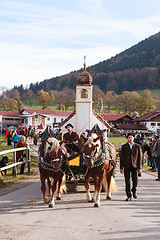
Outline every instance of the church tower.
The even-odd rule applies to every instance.
[[[75,99],[76,107],[76,125],[75,127],[78,133],[80,131],[86,131],[84,130],[88,129],[90,130],[92,127],[92,102],[93,104],[92,97],[92,91],[93,87],[92,84],[92,77],[86,70],[86,58],[84,55],[84,67],[83,71],[79,74],[77,78],[76,93],[76,101]]]

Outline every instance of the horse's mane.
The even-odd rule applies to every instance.
[[[50,150],[48,151],[50,152],[55,151],[57,153],[60,147],[59,141],[55,138],[48,138],[47,141],[52,142],[52,145]],[[46,147],[44,151],[45,151],[44,153],[46,156],[47,152],[47,148],[49,145],[50,144],[46,142]]]
[[[88,144],[92,144],[94,139],[95,139],[99,136],[95,133],[91,133],[91,136],[89,136],[85,144],[88,145]]]

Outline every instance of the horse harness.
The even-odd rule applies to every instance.
[[[64,173],[61,168],[64,163],[67,163],[67,155],[63,152],[65,152],[62,146],[60,147],[61,149],[61,154],[60,158],[58,158],[52,159],[51,157],[51,153],[49,151],[50,149],[48,148],[48,156],[49,158],[51,163],[49,163],[41,157],[39,160],[39,165],[46,170],[57,172],[60,171],[63,173]],[[60,162],[59,168],[57,169],[51,164],[54,162]]]
[[[97,167],[101,166],[104,162],[106,160],[110,161],[109,162],[109,169],[108,167],[107,172],[109,171],[111,166],[113,166],[114,169],[116,166],[116,164],[113,159],[113,152],[110,147],[111,146],[109,146],[105,144],[105,154],[102,150],[102,149],[98,152],[97,153],[97,148],[94,156],[86,155],[83,147],[83,159],[86,166],[87,164],[87,160],[85,159],[89,158],[87,159],[92,159],[94,160],[94,164],[91,168]],[[109,153],[110,157],[107,157],[107,150]]]

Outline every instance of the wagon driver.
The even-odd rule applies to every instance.
[[[79,143],[79,135],[75,132],[73,130],[74,126],[73,128],[72,124],[68,123],[70,124],[68,124],[64,127],[67,129],[67,133],[64,134],[63,137],[64,142],[67,149],[67,152],[71,154],[74,152],[79,152],[78,141]]]

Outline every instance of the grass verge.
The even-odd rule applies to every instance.
[[[17,166],[17,175],[16,177],[12,174],[13,170],[13,168],[7,169],[7,175],[3,175],[3,177],[1,173],[0,174],[0,190],[6,187],[10,186],[15,183],[16,183],[25,178],[28,178],[28,176],[34,175],[38,173],[38,161],[36,157],[31,153],[30,154],[31,157],[30,172],[28,172],[28,166],[27,162],[25,165],[25,169],[24,174],[20,175],[20,171],[21,165]],[[2,151],[12,149],[14,148],[13,145],[9,146],[7,146],[7,140],[1,137],[0,138],[0,151]],[[13,153],[8,153],[7,155],[9,159],[9,164],[12,164],[13,162]],[[1,160],[4,155],[1,155],[0,158]]]

